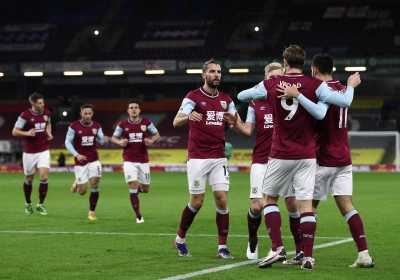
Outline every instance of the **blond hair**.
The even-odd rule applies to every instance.
[[[276,62],[272,62],[272,63],[267,64],[265,68],[265,76],[267,76],[267,74],[275,70],[283,70],[281,71],[285,72],[285,70],[281,63]]]

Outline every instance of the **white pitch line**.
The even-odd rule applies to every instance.
[[[186,274],[174,276],[172,277],[159,279],[162,280],[173,280],[186,279],[188,278],[206,274],[220,271],[229,269],[246,265],[261,261],[263,259],[259,259],[257,260],[251,260],[237,263],[228,265],[221,266],[209,269],[201,270],[199,271]],[[323,244],[314,246],[313,248],[316,249],[328,247],[340,244],[349,242],[354,240],[352,238],[348,238],[342,240]],[[291,251],[286,253],[289,255],[294,254],[295,254],[295,251]]]
[[[118,232],[75,232],[53,231],[49,232],[43,231],[10,231],[4,230],[0,232],[0,233],[4,233],[35,234],[77,234],[81,235],[85,234],[100,235],[118,235],[139,236],[176,236],[176,233],[140,233]],[[188,234],[185,236],[204,237],[217,237],[217,234]],[[325,239],[342,240],[344,237],[322,237],[318,236],[320,237],[315,237],[315,239]],[[249,235],[229,235],[229,237],[240,238],[247,238]],[[293,238],[293,236],[283,236],[281,237],[287,239]],[[258,238],[269,238],[269,236],[260,236],[259,234]]]

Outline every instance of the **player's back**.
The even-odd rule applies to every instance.
[[[321,121],[317,121],[317,147],[318,151],[317,155],[319,166],[335,167],[346,166],[352,163],[350,154],[350,150],[348,142],[347,113],[348,108],[343,108],[331,104],[329,107],[325,116]],[[335,90],[343,93],[346,89],[345,85],[340,84],[339,80],[335,79],[327,82],[328,86]]]
[[[270,105],[267,100],[261,100],[257,101],[254,101],[254,105],[251,104],[248,106],[254,110],[255,119],[256,137],[255,145],[253,150],[252,163],[261,163],[259,164],[267,163],[269,155],[271,149],[273,128],[273,117]]]
[[[267,90],[267,98],[270,104],[274,118],[274,129],[270,157],[281,159],[304,159],[316,157],[315,126],[315,119],[304,107],[300,105],[297,99],[283,99],[277,97],[283,94],[276,90],[278,84],[283,85],[285,83],[289,86],[295,85],[302,94],[312,102],[317,103],[318,99],[315,91],[322,84],[321,80],[305,76],[300,73],[288,73],[283,76],[270,79],[264,81],[264,85]]]

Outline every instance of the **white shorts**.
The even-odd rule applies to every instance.
[[[255,198],[262,198],[262,190],[264,178],[265,173],[267,169],[267,163],[263,164],[253,164],[251,165],[250,176],[250,199]],[[294,197],[295,195],[295,190],[293,186],[292,182],[290,182],[288,190],[288,192],[284,197],[284,198],[289,197]]]
[[[251,165],[250,174],[250,198],[262,198],[262,194],[263,180],[265,173],[267,169],[267,163],[263,164],[259,164],[257,163]]]
[[[139,183],[146,185],[150,185],[150,168],[148,163],[142,163],[124,162],[123,166],[124,170],[124,174],[126,183],[128,183],[132,181],[139,181]]]
[[[318,200],[326,200],[328,195],[329,190],[333,196],[342,195],[347,195],[351,196],[353,188],[352,171],[352,165],[341,167],[326,167],[317,165],[315,185],[313,199]]]
[[[35,173],[35,169],[38,168],[50,168],[50,154],[49,150],[48,150],[38,153],[23,153],[23,162],[24,174],[27,175],[31,175]]]
[[[226,158],[219,158],[217,159],[190,159],[187,163],[187,171],[189,190],[190,194],[200,194],[205,193],[206,182],[207,178],[208,180],[213,192],[217,190],[229,191],[229,178],[228,163]]]
[[[83,166],[74,166],[74,170],[77,184],[84,184],[88,182],[90,178],[97,177],[101,177],[102,173],[102,167],[100,162],[99,161],[95,161],[87,164]]]
[[[263,183],[263,193],[272,196],[278,196],[287,197],[290,192],[291,185],[295,191],[296,200],[311,200],[313,197],[313,192],[315,183],[316,163],[316,159],[283,160],[281,159],[269,158],[268,164]]]

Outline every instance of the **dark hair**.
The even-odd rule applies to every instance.
[[[320,53],[315,55],[312,60],[312,67],[313,67],[317,68],[319,72],[323,75],[328,75],[332,74],[333,70],[333,58],[328,54],[324,53]]]
[[[211,59],[204,63],[203,67],[202,68],[202,72],[205,73],[206,73],[207,69],[209,64],[213,64],[220,65],[220,63],[214,59],[212,57]]]
[[[287,62],[291,69],[292,68],[298,69],[302,70],[306,60],[306,53],[300,46],[296,45],[292,45],[285,49],[283,53],[283,57]]]
[[[91,108],[93,112],[94,110],[94,106],[92,104],[88,103],[84,103],[80,108],[82,112],[84,110],[82,109]]]
[[[132,100],[129,100],[128,105],[128,109],[129,107],[129,105],[133,103],[137,104],[140,108],[140,105],[138,101],[134,99],[130,99]]]
[[[35,92],[29,96],[29,101],[33,104],[38,103],[36,102],[40,99],[43,99],[44,98],[43,95],[39,94],[41,93]]]

